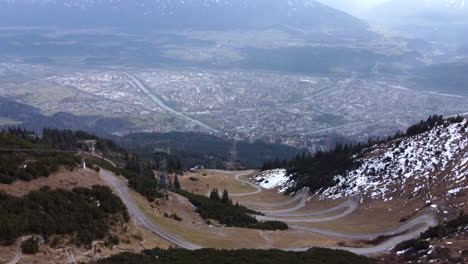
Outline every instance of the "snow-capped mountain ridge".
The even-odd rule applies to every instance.
[[[238,6],[247,8],[252,6],[263,5],[269,2],[271,5],[274,1],[275,5],[279,4],[284,7],[288,7],[292,9],[324,7],[323,5],[313,0],[272,0],[268,1],[262,0],[209,0],[136,0],[131,3],[136,7],[143,9],[159,12],[163,10],[169,11],[184,7],[195,7],[195,6],[208,8],[211,7],[231,7]],[[125,4],[125,1],[119,0],[0,0],[0,4],[4,6],[13,5],[29,5],[45,7],[56,6],[61,6],[71,8],[78,8],[83,9],[99,7],[118,8]]]
[[[92,26],[120,27],[132,27],[133,26],[153,28],[187,28],[194,29],[201,28],[205,29],[222,28],[269,28],[278,26],[299,28],[309,30],[320,28],[334,29],[367,30],[367,25],[358,19],[312,0],[138,0],[132,1],[112,0],[0,0],[0,25],[10,26],[15,25],[94,27]]]

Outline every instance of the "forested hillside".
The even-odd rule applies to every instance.
[[[46,147],[36,144],[4,131],[5,132],[0,132],[0,149],[4,149],[0,153],[0,183],[9,184],[17,180],[29,181],[41,177],[46,177],[53,173],[58,171],[62,167],[73,169],[79,163],[79,159],[72,153],[40,152],[32,152],[6,151],[6,149],[47,149]]]
[[[215,167],[220,169],[225,168],[227,160],[231,158],[230,153],[233,147],[233,141],[210,135],[197,133],[173,132],[169,133],[141,133],[131,134],[124,137],[115,139],[124,146],[130,148],[145,149],[150,152],[156,146],[164,146],[169,147],[182,162],[184,167],[191,167],[197,165],[203,165],[209,168]],[[298,149],[288,146],[277,144],[271,144],[260,142],[249,143],[249,142],[237,142],[238,162],[243,166],[249,168],[260,168],[264,161],[276,158],[285,159],[293,158],[296,154],[300,152]]]
[[[18,237],[31,234],[35,234],[42,235],[46,241],[52,235],[69,235],[71,243],[78,245],[90,245],[92,241],[103,238],[108,235],[110,225],[120,221],[130,221],[126,208],[120,199],[112,193],[108,187],[95,186],[91,189],[76,188],[72,191],[58,190],[51,190],[47,188],[32,192],[24,197],[14,197],[0,192],[0,202],[2,210],[0,210],[0,244],[12,244]]]

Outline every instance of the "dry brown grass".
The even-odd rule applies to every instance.
[[[166,230],[182,238],[205,247],[214,248],[234,249],[239,248],[259,248],[264,247],[266,242],[257,230],[244,229],[240,228],[229,228],[207,225],[194,211],[193,207],[186,201],[179,201],[186,199],[172,193],[169,201],[164,201],[164,199],[157,199],[160,206],[150,203],[139,194],[132,192],[132,195],[141,209],[142,209],[148,218]],[[183,218],[182,222],[171,219],[164,216],[164,212],[170,211],[176,213]],[[173,208],[174,203],[179,203],[179,208]]]
[[[221,191],[227,189],[229,193],[246,193],[250,192],[255,191],[252,187],[235,179],[233,174],[213,172],[209,171],[199,171],[201,172],[191,173],[189,172],[183,175],[178,177],[180,182],[183,189],[197,194],[201,194],[205,195],[209,190],[210,192],[213,188],[217,188]],[[198,179],[198,181],[193,181],[189,179],[192,177]]]
[[[65,189],[69,190],[74,188],[81,187],[88,188],[94,185],[102,185],[104,184],[100,177],[98,173],[92,170],[88,169],[84,170],[80,169],[76,169],[72,171],[66,170],[62,170],[47,177],[42,177],[28,182],[22,181],[16,181],[11,184],[0,184],[0,189],[8,194],[18,196],[23,196],[34,190],[37,190],[43,187],[48,186],[54,189],[59,188]]]
[[[409,203],[404,206],[401,205],[405,203],[401,201],[383,202],[385,201],[374,201],[364,204],[351,214],[345,217],[332,221],[313,223],[301,223],[301,225],[319,228],[349,234],[362,234],[377,233],[387,231],[402,225],[400,219],[405,216],[424,206],[425,203],[420,201],[412,203]]]
[[[287,249],[285,248],[306,247],[314,246],[323,247],[327,247],[338,246],[338,243],[352,243],[353,240],[331,237],[319,234],[309,232],[305,232],[300,230],[289,230],[280,232],[270,231],[266,232],[266,233],[272,242],[272,246],[276,248],[280,248]]]

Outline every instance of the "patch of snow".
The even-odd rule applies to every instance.
[[[448,191],[448,194],[456,194],[462,190],[461,186],[460,188],[456,188]]]
[[[254,177],[255,180],[259,186],[265,189],[270,189],[279,188],[279,192],[283,192],[287,190],[291,185],[292,184],[291,179],[289,175],[287,175],[287,170],[285,169],[277,169],[268,171]]]

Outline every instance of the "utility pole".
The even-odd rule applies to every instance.
[[[158,163],[158,171],[157,188],[158,190],[162,190],[164,195],[168,198],[168,192],[171,188],[171,181],[168,175],[167,176],[168,158],[170,153],[169,149],[161,148],[155,148],[153,154],[155,158]]]
[[[237,169],[237,153],[238,155],[237,146],[237,139],[234,139],[233,144],[231,150],[231,157],[230,164],[229,168],[234,170]]]
[[[86,164],[84,154],[84,144],[85,146],[84,142],[80,142],[81,144],[81,167],[82,169],[86,169]]]

